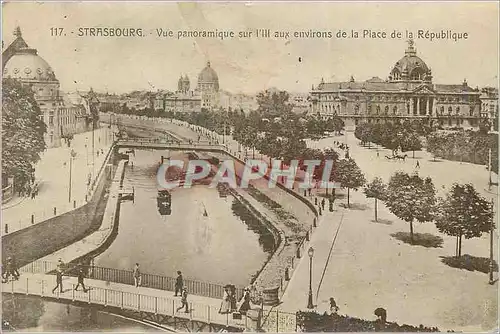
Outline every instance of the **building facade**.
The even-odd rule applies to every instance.
[[[3,72],[4,78],[10,78],[19,80],[23,85],[27,85],[33,90],[35,98],[40,108],[43,115],[43,120],[47,126],[47,131],[44,136],[45,141],[48,148],[60,146],[62,138],[87,130],[86,113],[85,109],[80,106],[76,106],[69,101],[63,98],[63,94],[60,91],[60,85],[51,67],[43,58],[39,56],[37,50],[29,47],[23,38],[19,27],[14,32],[15,40],[2,52],[3,62]]]
[[[390,122],[396,119],[403,120],[411,120],[426,119],[433,125],[444,127],[452,127],[473,128],[478,126],[481,119],[481,91],[470,87],[465,79],[462,84],[437,84],[433,83],[432,71],[422,59],[418,56],[412,40],[410,40],[404,56],[396,62],[386,80],[377,77],[361,82],[356,82],[352,76],[349,81],[325,83],[322,79],[317,87],[312,87],[309,98],[311,112],[320,116],[325,119],[335,116],[342,117],[348,129],[352,129],[361,122]]]
[[[219,85],[219,81],[218,76],[214,69],[211,67],[211,63],[208,61],[206,67],[199,73],[196,91],[200,94],[201,98],[201,108],[209,110],[213,110],[216,108],[220,107]]]

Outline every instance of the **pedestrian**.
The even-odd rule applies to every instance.
[[[237,311],[237,307],[236,292],[236,288],[234,285],[230,285],[229,291],[230,307],[231,312],[233,312]]]
[[[337,313],[339,309],[339,308],[336,303],[333,297],[332,296],[329,300],[330,304],[330,314],[337,314]]]
[[[136,263],[134,268],[133,271],[134,282],[136,287],[142,286],[141,285],[141,273],[139,267],[139,263]]]
[[[417,160],[416,164],[416,168],[419,169],[420,167],[419,161]]]
[[[377,159],[379,156],[379,151],[377,151]]]
[[[175,286],[175,295],[176,297],[178,293],[181,293],[182,296],[183,284],[183,279],[181,271],[177,271],[177,276]]]
[[[321,202],[322,208],[324,212],[325,206],[325,198],[323,198]]]
[[[308,188],[308,195],[311,196],[311,188]]]
[[[227,286],[224,287],[223,298],[219,309],[219,313],[222,314],[226,314],[230,312],[230,304],[231,306],[230,300],[229,287]]]
[[[183,288],[181,294],[181,306],[176,309],[176,313],[177,312],[183,308],[185,308],[185,313],[189,313],[189,311],[187,299],[187,289],[185,288]]]
[[[87,292],[88,291],[84,284],[84,280],[85,276],[84,272],[82,268],[80,268],[78,272],[77,279],[78,279],[78,283],[74,290],[77,291],[79,286],[81,285],[83,289],[83,292]]]
[[[240,313],[245,315],[247,312],[247,311],[251,309],[250,302],[250,290],[247,286],[247,288],[245,288],[244,293],[242,304],[240,306],[239,311]]]
[[[16,263],[15,257],[11,257],[11,272],[15,280],[19,280],[20,274],[18,270],[17,261]]]
[[[56,271],[56,286],[53,288],[52,293],[55,293],[55,289],[56,291],[58,287],[60,289],[60,293],[62,293],[64,292],[63,289],[62,281],[63,273],[62,269],[58,268]]]

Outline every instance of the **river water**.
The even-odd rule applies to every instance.
[[[125,332],[148,332],[159,331],[156,328],[114,315],[97,311],[87,307],[80,307],[54,302],[50,302],[36,297],[20,296],[7,294],[3,294],[2,298],[3,308],[3,331],[10,331],[33,332],[70,332],[89,331],[98,332],[103,331],[124,333]]]
[[[188,154],[174,151],[170,152],[157,150],[136,150],[135,156],[131,155],[130,162],[125,175],[124,187],[135,187],[135,203],[122,201],[118,234],[109,248],[95,259],[95,266],[131,270],[136,262],[140,264],[141,272],[175,277],[177,269],[183,272],[183,277],[206,282],[244,286],[249,284],[252,276],[260,269],[273,250],[274,242],[271,234],[238,202],[230,194],[227,198],[220,197],[217,189],[202,185],[196,185],[189,189],[179,188],[172,190],[172,215],[163,216],[158,212],[156,199],[157,189],[156,172],[162,155],[166,157],[186,159]]]

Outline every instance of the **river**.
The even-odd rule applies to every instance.
[[[189,189],[177,188],[172,191],[172,215],[161,216],[157,208],[157,189],[156,172],[162,156],[176,158],[187,158],[186,153],[155,150],[136,150],[126,171],[124,186],[135,188],[135,202],[123,202],[121,207],[119,228],[117,237],[106,251],[97,257],[94,262],[96,266],[132,270],[135,263],[140,263],[141,272],[175,277],[177,269],[183,272],[183,277],[206,282],[244,286],[249,284],[252,277],[262,266],[273,250],[274,242],[272,235],[237,201],[231,196],[221,197],[217,189],[202,185],[197,185]]]

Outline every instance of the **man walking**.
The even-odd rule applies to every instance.
[[[77,275],[78,280],[78,284],[77,285],[74,289],[76,291],[78,291],[78,287],[81,285],[83,289],[83,292],[87,293],[87,290],[84,284],[84,279],[85,275],[83,270],[81,267],[78,272],[78,277]]]
[[[176,313],[177,312],[183,308],[185,308],[185,313],[189,313],[189,311],[187,299],[187,289],[185,288],[183,288],[181,294],[181,306],[176,309]]]
[[[56,291],[58,287],[60,289],[60,293],[64,293],[62,283],[63,271],[58,266],[58,269],[56,271],[56,286],[53,288],[52,293],[55,293],[55,289]]]
[[[178,293],[180,293],[182,297],[183,287],[183,279],[181,271],[177,271],[177,275],[178,275],[176,279],[175,288],[175,295],[176,297]]]
[[[133,275],[136,288],[137,287],[141,286],[141,273],[139,267],[139,263],[136,263],[134,268],[133,271]]]

